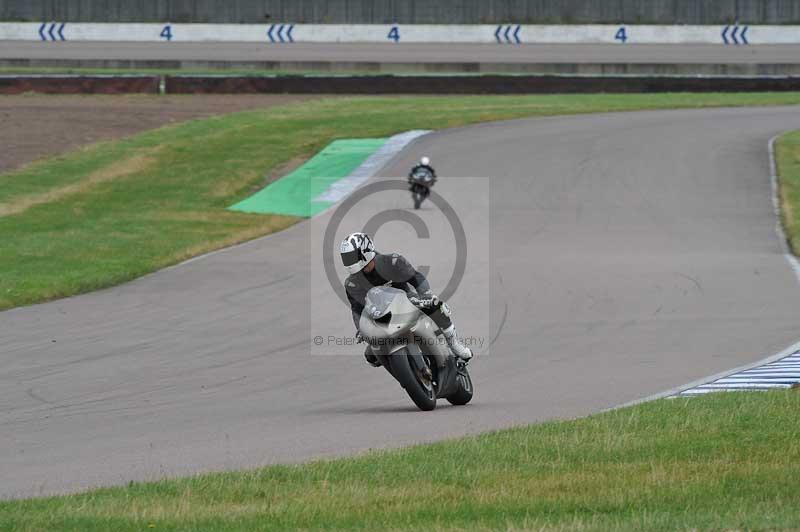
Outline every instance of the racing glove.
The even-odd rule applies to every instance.
[[[431,293],[423,296],[409,296],[409,299],[412,304],[418,308],[423,309],[432,309],[437,307],[440,303],[440,299],[436,295]]]

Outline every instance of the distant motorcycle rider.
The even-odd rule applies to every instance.
[[[413,167],[410,171],[408,177],[410,183],[412,183],[414,174],[419,170],[423,169],[429,171],[435,182],[437,177],[434,169],[430,163],[430,158],[426,156],[422,156],[418,164]]]
[[[466,361],[470,360],[474,353],[457,338],[449,307],[433,293],[426,278],[419,272],[402,256],[396,253],[388,254],[377,253],[370,237],[364,233],[357,232],[350,235],[343,240],[340,247],[342,261],[349,274],[344,283],[358,337],[361,338],[358,330],[360,317],[365,305],[367,292],[373,287],[386,285],[403,290],[407,293],[410,301],[433,320],[441,330],[449,348],[454,355]],[[380,366],[378,361],[368,349],[364,356],[371,365]]]
[[[431,161],[429,157],[422,157],[419,161],[408,173],[408,180],[409,188],[413,191],[415,182],[414,175],[420,170],[427,170],[431,175],[431,183],[427,186],[433,186],[434,183],[436,183],[436,172],[431,165]]]
[[[430,164],[430,159],[427,157],[422,157],[419,163],[412,168],[408,175],[408,179],[409,191],[411,192],[415,210],[420,208],[423,201],[429,197],[432,188],[437,180],[435,171]]]

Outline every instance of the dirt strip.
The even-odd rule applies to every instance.
[[[22,94],[30,92],[54,94],[158,94],[160,90],[160,78],[156,76],[95,76],[47,75],[45,76],[0,76],[0,94]]]
[[[249,109],[262,108],[315,98],[310,95],[176,95],[169,96],[139,95],[109,96],[105,95],[28,95],[0,96],[0,172],[6,171],[43,157],[72,150],[81,146],[105,140],[119,138],[167,124]]]

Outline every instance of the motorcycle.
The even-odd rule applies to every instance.
[[[442,398],[454,405],[465,405],[473,398],[473,387],[466,363],[452,354],[446,344],[436,335],[437,327],[434,321],[413,304],[403,290],[385,286],[378,286],[370,289],[366,297],[366,304],[359,321],[359,332],[383,367],[398,381],[418,408],[424,411],[434,410],[438,399]]]
[[[430,167],[421,165],[414,168],[408,178],[409,186],[414,203],[414,209],[419,209],[422,203],[430,194],[430,188],[436,183],[436,176]]]

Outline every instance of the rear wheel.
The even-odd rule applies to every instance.
[[[470,402],[473,396],[473,387],[471,378],[466,367],[459,368],[459,372],[456,378],[459,385],[457,390],[446,398],[452,405],[465,405]]]
[[[400,383],[417,407],[424,411],[428,411],[433,410],[436,406],[436,393],[430,375],[430,368],[428,368],[427,375],[418,370],[407,351],[404,349],[399,352],[389,356],[391,367],[391,372]]]

